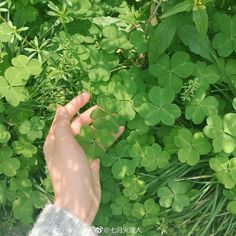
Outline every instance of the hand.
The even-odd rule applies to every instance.
[[[75,139],[75,135],[79,135],[81,126],[91,124],[92,122],[90,115],[92,111],[99,107],[96,105],[90,108],[81,114],[72,119],[83,106],[89,101],[90,97],[88,93],[83,93],[64,106],[58,106],[55,117],[44,145],[44,152],[49,174],[51,178],[55,196],[54,205],[65,209],[72,213],[72,214],[88,224],[91,225],[95,217],[99,207],[101,196],[101,191],[99,175],[100,162],[99,159],[91,161],[88,160],[84,151]],[[120,127],[118,133],[114,135],[115,139],[121,135],[125,127]]]

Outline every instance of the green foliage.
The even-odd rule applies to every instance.
[[[235,193],[236,176],[235,172],[236,136],[236,63],[235,57],[236,5],[233,0],[136,1],[124,0],[66,0],[62,1],[30,0],[9,0],[0,2],[0,205],[0,235],[11,235],[13,230],[6,232],[8,228],[13,228],[21,222],[25,224],[32,224],[41,208],[49,201],[53,201],[53,190],[43,156],[43,144],[54,116],[54,112],[57,104],[64,104],[82,92],[87,91],[91,94],[91,100],[79,113],[96,104],[98,108],[91,113],[92,126],[83,126],[80,133],[76,138],[85,151],[89,159],[101,158],[101,177],[102,197],[100,207],[94,225],[106,227],[140,227],[142,233],[127,233],[127,235],[189,235],[235,235],[236,198]],[[120,126],[125,126],[125,131],[118,141],[114,141],[114,135]]]
[[[215,171],[216,171],[215,175],[222,184],[224,184],[225,188],[230,189],[234,187],[236,183],[236,158],[232,158],[230,159],[227,157],[222,156],[218,156],[210,159],[209,162],[211,168]]]
[[[203,130],[205,135],[210,138],[213,139],[213,143],[212,143],[214,151],[215,152],[219,152],[223,151],[227,153],[232,153],[234,150],[236,146],[235,139],[235,135],[236,135],[233,131],[235,130],[236,120],[236,114],[231,113],[227,113],[223,118],[223,120],[220,116],[216,115],[212,115],[208,118],[207,119],[207,126],[205,126]]]
[[[160,201],[159,201],[161,206],[167,208],[172,207],[173,210],[177,212],[181,212],[182,211],[184,207],[186,207],[190,204],[190,200],[188,196],[187,195],[188,190],[189,192],[190,186],[191,186],[189,182],[180,182],[170,181],[167,186],[160,187],[157,192],[159,199],[160,197]]]
[[[204,155],[208,154],[211,150],[211,145],[203,134],[202,132],[198,132],[193,135],[191,131],[187,129],[180,129],[177,136],[175,137],[174,141],[176,146],[179,148],[178,155],[179,160],[184,163],[185,162],[189,164],[190,165],[195,165],[199,162],[200,158],[200,155]]]

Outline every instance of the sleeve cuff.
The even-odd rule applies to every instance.
[[[94,231],[93,231],[91,226],[90,226],[84,222],[76,218],[70,213],[67,210],[60,208],[57,207],[52,204],[47,204],[39,216],[32,230],[29,234],[28,236],[97,236]]]

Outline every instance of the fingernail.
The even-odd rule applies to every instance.
[[[83,94],[89,96],[90,98],[90,93],[86,91],[84,92],[83,93]]]

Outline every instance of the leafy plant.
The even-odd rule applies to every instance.
[[[93,225],[105,227],[136,229],[140,228],[141,232],[125,233],[129,235],[186,235],[190,236],[221,235],[230,236],[236,234],[235,203],[236,104],[236,66],[235,53],[236,3],[232,0],[141,1],[119,0],[113,1],[103,0],[66,0],[62,1],[30,0],[9,0],[0,2],[0,205],[0,235],[10,235],[21,227],[20,223],[31,225],[46,202],[53,201],[53,190],[43,156],[42,147],[52,121],[57,103],[63,105],[82,92],[87,91],[91,94],[91,100],[85,109],[98,103],[98,108],[91,113],[92,126],[83,126],[80,134],[76,138],[84,149],[89,159],[101,158],[100,170],[102,193],[101,205]],[[126,127],[123,134],[115,143],[113,136],[121,125]]]

